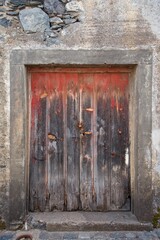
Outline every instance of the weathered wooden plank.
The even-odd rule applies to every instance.
[[[91,74],[82,74],[84,75],[79,75],[80,83],[81,84],[80,89],[80,123],[82,124],[81,133],[81,147],[80,168],[80,198],[81,202],[82,210],[86,210],[90,211],[95,208],[94,207],[93,194],[94,189],[93,156],[93,128],[92,124],[93,120],[92,112],[86,110],[94,108],[93,107],[93,86],[94,84],[93,79],[93,75]]]
[[[79,91],[78,74],[70,74],[69,73],[65,75],[67,80],[67,154],[67,187],[67,210],[75,210],[79,209],[79,177],[80,171],[79,173],[80,165],[80,136],[79,115]]]
[[[50,102],[49,106],[48,123],[48,127],[47,131],[48,137],[48,187],[49,209],[50,211],[57,210],[64,210],[64,183],[63,162],[64,158],[63,157],[63,144],[64,140],[63,121],[63,87],[65,84],[65,79],[63,74],[52,73],[48,75],[47,80],[50,87],[49,102]]]
[[[38,202],[40,211],[45,211],[46,199],[46,195],[44,194],[46,191],[46,186],[45,177],[46,171],[45,173],[46,161],[46,107],[47,101],[46,103],[46,98],[44,98],[40,100],[40,106],[41,112],[39,113],[40,115],[38,121],[38,130],[37,135],[38,133],[38,137],[37,155],[36,159],[37,157],[39,171],[38,172]]]
[[[128,108],[128,105],[124,106],[123,103],[123,99],[127,98],[128,75],[115,74],[111,74],[111,86],[112,90],[111,97],[111,210],[117,210],[123,208],[126,202],[126,196],[124,193],[126,188],[125,185],[125,181],[128,181],[128,172],[126,175],[125,170],[125,155],[128,147],[126,145],[126,138],[128,138],[128,134],[126,137],[126,133],[125,129],[127,125],[128,127],[128,122],[126,122],[125,115],[126,111],[124,114],[123,112],[125,108]]]
[[[122,152],[125,156],[125,162],[123,162],[122,174],[123,184],[124,188],[123,191],[125,202],[123,205],[122,209],[125,210],[130,210],[131,206],[131,201],[130,196],[131,198],[130,189],[130,155],[129,157],[130,151],[129,132],[129,98],[128,93],[127,91],[125,95],[121,100],[121,105],[120,118],[122,119],[121,124],[122,133],[121,131],[123,141],[120,143],[123,144],[121,148],[123,152]]]
[[[111,159],[110,154],[110,78],[109,74],[95,74],[96,88],[97,95],[96,99],[97,103],[97,115],[96,119],[97,119],[96,125],[97,137],[97,160],[96,162],[97,166],[95,166],[97,170],[97,178],[96,182],[97,186],[97,210],[102,211],[106,211],[110,209],[110,163]]]
[[[30,163],[29,180],[29,193],[30,191],[29,198],[29,205],[30,211],[38,210],[38,204],[37,187],[37,179],[34,179],[37,177],[38,169],[38,163],[35,159],[35,147],[36,143],[37,127],[38,111],[38,104],[36,104],[37,107],[35,108],[32,107],[31,115],[31,131],[30,148]],[[33,106],[34,101],[34,97],[32,97],[31,103],[32,101],[32,106]]]
[[[41,97],[42,93],[42,89],[40,84],[39,89],[37,85],[38,80],[35,76],[32,80],[31,86],[32,92],[32,106],[31,119],[32,117],[31,124],[31,150],[30,171],[30,209],[31,211],[38,210],[43,211],[45,210],[46,198],[45,194],[46,190],[45,176],[46,160],[46,106],[47,100],[46,102],[46,97],[42,98]]]

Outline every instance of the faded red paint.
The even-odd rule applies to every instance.
[[[101,88],[102,89],[107,92],[107,93],[111,99],[111,106],[113,107],[117,107],[117,104],[118,105],[118,109],[122,108],[118,104],[118,101],[117,101],[127,90],[129,82],[128,77],[128,73],[98,73],[93,75],[92,79],[91,74],[83,73],[82,76],[83,81],[81,81],[81,74],[79,78],[77,73],[54,72],[56,73],[48,72],[50,73],[43,72],[39,72],[41,73],[32,73],[31,85],[32,97],[32,106],[33,108],[39,104],[39,100],[42,98],[47,97],[51,97],[53,92],[56,93],[65,92],[65,88],[68,84],[69,86],[73,85],[79,88],[80,89],[85,89],[90,92],[92,92],[94,87],[95,89],[96,87],[97,94]],[[87,71],[87,69],[84,70]]]

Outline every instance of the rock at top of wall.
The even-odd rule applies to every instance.
[[[83,7],[82,2],[79,2],[74,0],[66,4],[65,9],[66,7],[66,11],[71,12],[80,12],[78,11],[83,12],[84,11]]]
[[[0,6],[0,25],[6,28],[12,25],[14,28],[16,25],[18,30],[20,21],[21,26],[26,33],[30,33],[43,32],[44,34],[44,41],[49,38],[58,37],[60,34],[61,30],[70,25],[77,22],[82,22],[85,17],[84,12],[83,5],[81,0],[0,0],[1,5]],[[19,19],[18,17],[19,14]]]
[[[0,5],[1,7],[4,3],[4,0],[0,0]]]
[[[27,0],[10,0],[9,2],[16,5],[21,5],[27,3]]]
[[[44,7],[45,11],[49,14],[55,13],[62,14],[65,12],[65,6],[63,2],[59,0],[44,0]]]
[[[19,15],[20,21],[24,30],[24,31],[31,32],[38,32],[36,31],[42,32],[50,27],[49,21],[49,17],[48,16],[44,11],[39,8],[33,8],[31,9],[25,9],[20,11]]]
[[[11,21],[9,20],[4,17],[5,18],[0,18],[0,25],[4,27],[8,27],[11,26]]]

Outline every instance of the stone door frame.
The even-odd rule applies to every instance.
[[[131,180],[131,212],[142,222],[150,222],[153,214],[152,199],[152,144],[151,140],[152,124],[152,52],[146,49],[132,50],[67,50],[35,49],[21,50],[12,50],[10,57],[10,190],[9,216],[8,223],[11,225],[18,224],[24,221],[28,208],[27,204],[28,200],[28,185],[29,131],[29,116],[28,97],[29,99],[28,84],[27,67],[32,66],[53,66],[57,65],[64,66],[100,66],[127,66],[131,68],[130,84],[130,109],[129,113],[130,123],[130,140],[131,144],[130,148]]]

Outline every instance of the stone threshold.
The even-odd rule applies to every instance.
[[[28,228],[40,229],[57,232],[58,231],[65,231],[69,232],[80,231],[145,231],[149,231],[153,229],[152,223],[143,223],[139,222],[135,216],[130,212],[79,212],[81,211],[73,212],[60,212],[56,211],[58,212],[29,213],[26,224]]]

